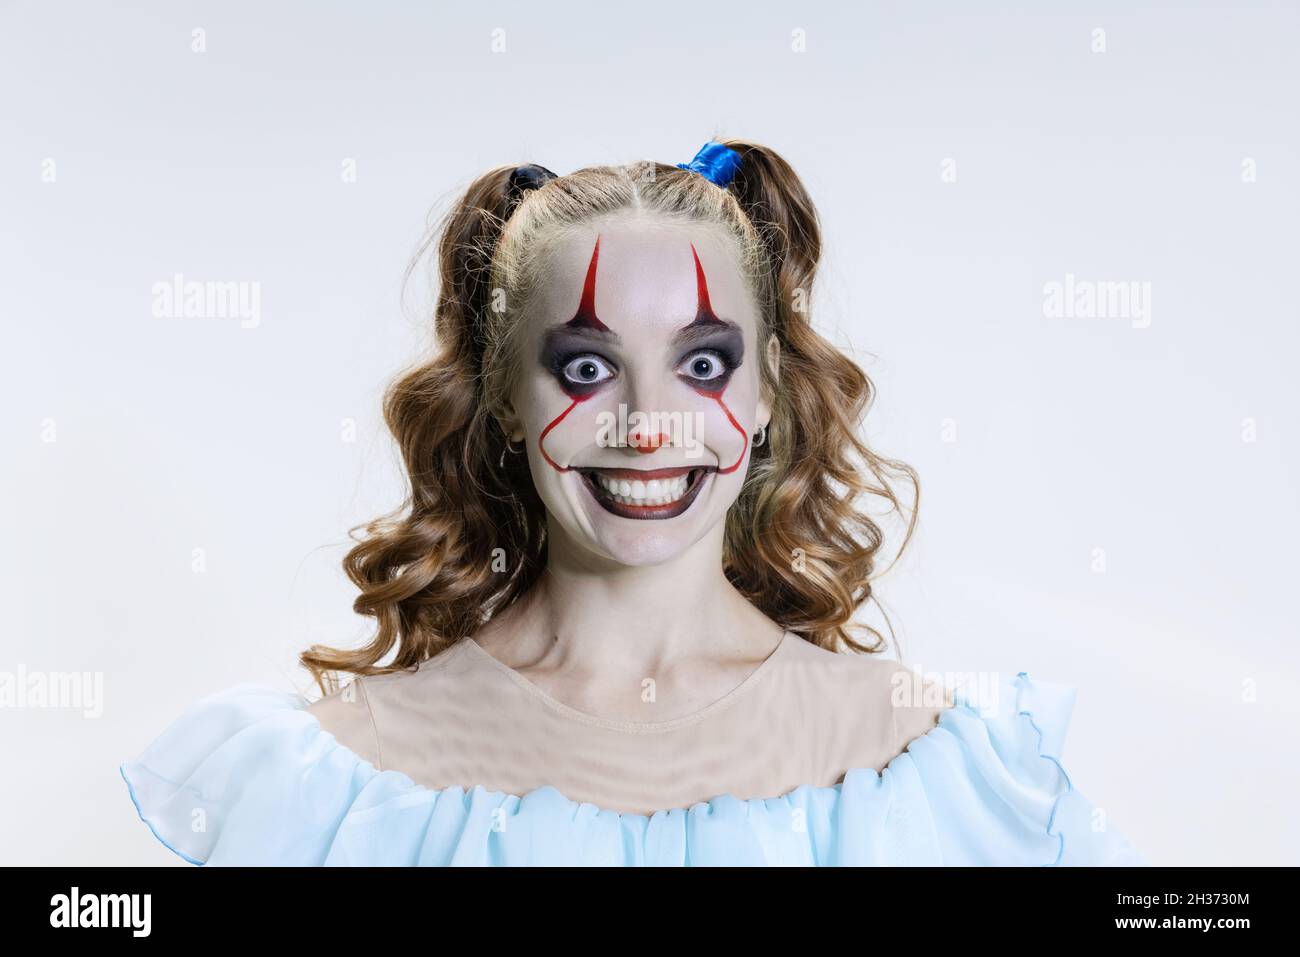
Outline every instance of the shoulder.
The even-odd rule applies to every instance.
[[[391,729],[437,721],[449,709],[463,709],[485,698],[482,677],[489,678],[496,673],[462,639],[412,668],[355,677],[340,689],[308,705],[305,710],[318,721],[321,729],[330,734],[341,744],[383,770],[392,750],[401,743],[392,740]]]
[[[895,661],[887,663],[885,678],[888,682],[892,715],[895,723],[895,739],[900,752],[912,741],[924,735],[935,728],[944,712],[956,707],[955,692],[941,678],[927,675]]]
[[[373,712],[370,706],[368,682],[374,678],[356,677],[338,690],[308,705],[304,710],[316,719],[321,730],[333,736],[338,742],[378,768],[383,769],[383,758]]]
[[[791,643],[785,662],[788,670],[798,675],[811,699],[820,700],[835,716],[859,726],[865,721],[874,723],[890,757],[902,751],[909,742],[934,728],[943,712],[954,706],[955,698],[939,679],[929,679],[897,660],[851,651],[830,651],[800,637]]]

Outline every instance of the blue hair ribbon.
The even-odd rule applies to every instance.
[[[732,181],[741,164],[741,155],[720,142],[712,141],[702,147],[690,163],[682,163],[676,164],[678,168],[694,171],[720,187],[726,188]]]

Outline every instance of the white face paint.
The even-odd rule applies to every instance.
[[[761,393],[758,308],[740,271],[736,252],[726,235],[704,224],[670,224],[623,217],[604,221],[556,242],[548,253],[545,276],[524,321],[521,375],[511,395],[519,427],[524,433],[532,478],[551,519],[552,531],[601,556],[628,565],[654,565],[673,559],[717,527],[739,495],[749,465],[752,437],[771,415]]]

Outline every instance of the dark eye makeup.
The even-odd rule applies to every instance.
[[[560,327],[545,336],[539,360],[564,392],[573,398],[587,398],[619,375],[618,364],[594,348],[594,335],[582,334]],[[720,325],[719,329],[700,332],[697,326],[685,339],[674,370],[681,379],[698,390],[713,393],[721,392],[743,360],[743,336],[738,328]]]
[[[688,354],[677,368],[678,374],[693,385],[701,385],[716,387],[718,383],[729,377],[735,368],[735,364],[723,353],[710,349],[697,349]]]
[[[594,385],[612,378],[615,373],[604,360],[597,356],[589,354],[585,354],[576,357],[565,363],[561,372],[567,381],[579,385]]]
[[[714,393],[722,391],[743,360],[744,342],[740,330],[730,325],[723,326],[690,337],[690,346],[684,351],[677,367],[678,374],[695,388]]]
[[[546,333],[539,358],[540,363],[554,378],[562,390],[572,398],[584,398],[592,394],[618,374],[617,364],[593,348],[597,341],[602,341],[608,337],[578,333],[562,327]]]

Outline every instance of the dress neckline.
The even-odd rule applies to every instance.
[[[658,722],[639,722],[600,717],[577,709],[556,699],[524,675],[495,657],[469,636],[458,644],[469,646],[472,652],[509,677],[521,688],[542,703],[566,717],[584,724],[627,733],[655,733],[673,730],[692,725],[733,704],[743,695],[754,687],[772,668],[783,652],[798,637],[787,630],[772,652],[738,684],[720,698],[693,712],[676,718]]]

